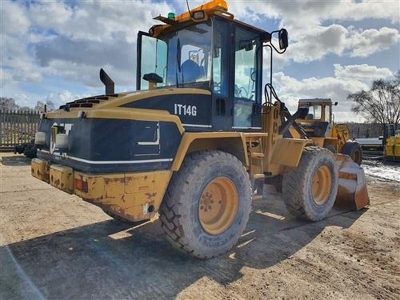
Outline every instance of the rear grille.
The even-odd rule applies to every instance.
[[[109,95],[101,95],[84,98],[78,99],[74,101],[68,102],[64,105],[60,105],[59,109],[69,110],[69,108],[76,108],[81,107],[88,108],[93,107],[94,104],[97,104],[108,100],[112,98],[118,97],[118,94],[111,94]]]

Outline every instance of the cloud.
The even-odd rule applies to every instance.
[[[400,41],[400,35],[397,29],[391,28],[383,27],[379,29],[369,29],[364,31],[360,33],[351,31],[350,38],[348,42],[348,49],[351,50],[350,56],[355,57],[366,57],[379,51],[386,50],[392,45],[398,44]]]
[[[23,6],[15,2],[2,1],[0,8],[1,23],[2,35],[23,35],[27,33],[30,26],[30,22],[27,15],[26,11]]]
[[[367,57],[373,54],[390,48],[391,46],[396,45],[400,42],[400,35],[397,29],[383,27],[379,29],[370,29],[362,31],[356,31],[353,26],[346,28],[343,25],[333,24],[325,27],[321,26],[316,28],[290,45],[291,51],[288,52],[286,60],[291,59],[296,62],[308,62],[321,59],[332,53],[338,56],[361,57]]]
[[[333,19],[339,19],[353,21],[358,21],[370,18],[375,19],[389,19],[393,24],[400,23],[399,13],[400,5],[397,0],[392,0],[378,1],[374,0],[354,1],[344,1],[342,0],[340,4],[333,7],[328,16]]]
[[[321,59],[332,53],[339,56],[344,55],[351,57],[366,57],[378,52],[385,50],[394,45],[398,45],[400,41],[399,29],[384,27],[378,29],[374,28],[356,28],[356,25],[368,25],[368,22],[375,19],[388,21],[398,25],[400,21],[400,2],[392,0],[388,0],[383,3],[375,1],[350,1],[346,0],[336,1],[298,1],[284,0],[270,2],[264,1],[251,1],[244,4],[238,0],[229,4],[235,14],[252,25],[268,18],[272,18],[280,22],[277,27],[284,27],[288,30],[290,39],[290,48],[294,50],[287,54],[285,60],[292,59],[296,62],[302,63]],[[343,25],[344,22],[354,22],[348,26]],[[266,28],[267,32],[276,28]]]
[[[61,31],[67,22],[68,24],[74,15],[74,9],[65,3],[58,1],[47,1],[43,3],[39,2],[32,3],[29,9],[30,14],[30,18],[35,27],[46,29],[51,28],[54,30]]]
[[[75,99],[75,95],[74,95],[69,91],[63,91],[59,93],[56,98],[59,99],[60,102],[64,104]]]
[[[111,42],[107,43],[103,43],[95,41],[81,40],[71,40],[63,36],[59,36],[53,40],[40,43],[35,46],[36,57],[40,66],[46,69],[48,73],[53,73],[57,72],[67,78],[79,82],[93,86],[99,86],[100,83],[97,76],[98,70],[102,67],[106,67],[107,72],[113,69],[117,70],[122,74],[130,73],[130,76],[121,76],[117,74],[114,80],[117,84],[128,85],[134,82],[136,55],[132,45],[123,39],[116,43]],[[95,80],[89,79],[87,74],[82,73],[84,69],[90,71],[91,77],[95,77]]]
[[[335,77],[329,77],[319,78],[311,77],[301,80],[291,77],[280,72],[274,74],[274,83],[279,97],[287,106],[292,113],[296,112],[298,100],[302,98],[331,98],[333,102],[337,101],[339,104],[335,109],[335,115],[336,121],[345,122],[356,121],[363,121],[361,117],[355,117],[351,112],[352,102],[347,100],[347,95],[364,90],[369,90],[371,81],[382,78],[390,77],[394,75],[389,69],[366,65],[367,64],[360,65],[342,66],[337,63],[334,67]]]
[[[52,29],[56,34],[72,40],[83,40],[101,42],[117,41],[124,39],[129,42],[135,42],[138,29],[147,31],[150,26],[154,24],[153,17],[158,15],[162,12],[167,12],[172,10],[166,2],[162,2],[152,3],[148,1],[124,1],[120,2],[112,1],[77,1],[74,6],[70,6],[68,2],[39,2],[32,4],[30,11],[32,15],[31,19],[34,26],[43,30]],[[48,15],[53,17],[49,20]]]
[[[379,68],[375,66],[371,66],[366,64],[358,65],[352,65],[342,66],[339,64],[334,64],[334,71],[335,77],[340,79],[347,80],[356,80],[369,83],[375,80],[393,77],[394,74],[387,68]]]
[[[319,78],[311,77],[300,80],[294,78],[286,75],[282,72],[274,74],[274,82],[279,82],[279,92],[296,99],[295,101],[297,104],[297,99],[302,98],[335,98],[334,100],[338,101],[340,99],[346,99],[348,94],[356,92],[364,89],[368,89],[368,85],[358,80],[348,80],[348,78],[327,77],[323,78]]]
[[[359,21],[373,19],[389,20],[394,24],[400,23],[399,13],[400,5],[397,0],[389,0],[381,1],[371,0],[357,1],[353,0],[325,1],[295,1],[291,0],[271,1],[265,1],[259,0],[257,1],[247,1],[244,3],[241,1],[230,1],[228,5],[230,9],[236,17],[246,21],[252,23],[267,19],[272,19],[281,20],[281,26],[287,27],[294,35],[299,35],[327,21],[334,22],[338,20],[343,21]]]
[[[0,68],[0,79],[1,77],[0,83],[0,87],[2,88],[6,85],[8,85],[12,83],[12,78],[11,74],[2,68],[1,70]]]
[[[3,44],[1,48],[1,66],[3,70],[3,74],[6,74],[7,80],[1,83],[5,86],[9,84],[21,82],[31,81],[38,82],[41,80],[42,76],[41,72],[37,69],[33,63],[33,60],[29,52],[28,47],[24,41],[18,38],[11,35],[3,35],[1,42]]]
[[[318,60],[331,53],[338,55],[342,54],[346,48],[347,29],[340,25],[335,24],[325,27],[320,26],[314,29],[313,31],[299,39],[290,46],[290,50],[286,59],[292,59],[296,62],[307,62],[315,60]]]
[[[67,90],[64,90],[58,93],[49,93],[46,97],[44,102],[50,101],[53,102],[56,108],[68,102],[78,99],[91,96],[93,96],[85,93],[83,94],[74,94]]]
[[[162,12],[167,12],[172,10],[166,2],[151,3],[147,1],[116,2],[112,1],[79,1],[72,6],[72,2],[54,1],[47,2],[36,1],[28,3],[4,1],[1,7],[2,24],[5,31],[2,37],[2,67],[7,69],[7,79],[2,82],[3,86],[12,85],[13,81],[17,84],[23,82],[40,81],[45,76],[55,76],[63,77],[79,85],[102,86],[97,75],[100,67],[107,67],[117,85],[134,86],[136,71],[136,38],[138,30],[146,31],[156,22],[152,18]],[[91,73],[83,74],[84,70]]]

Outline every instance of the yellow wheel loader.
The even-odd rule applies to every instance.
[[[351,140],[350,134],[350,130],[347,124],[334,124],[332,110],[332,106],[338,104],[336,101],[334,104],[330,98],[313,98],[311,99],[300,99],[298,102],[298,107],[309,107],[309,113],[303,118],[296,119],[296,121],[304,130],[305,136],[313,140],[314,144],[328,149],[334,153],[342,153],[350,156],[356,163],[360,165],[362,161],[362,149],[359,143]],[[297,136],[296,132],[293,136]]]
[[[147,32],[139,32],[137,43],[137,91],[115,93],[113,80],[101,69],[100,78],[105,85],[106,94],[76,100],[65,104],[55,111],[44,113],[35,140],[38,152],[31,165],[32,175],[68,193],[74,194],[100,207],[111,216],[137,222],[150,219],[159,213],[162,229],[173,246],[197,258],[210,258],[229,251],[237,242],[245,228],[250,214],[253,189],[258,184],[273,182],[282,191],[283,199],[290,213],[300,218],[315,221],[325,218],[335,203],[358,209],[369,203],[363,170],[346,156],[315,146],[311,139],[283,137],[295,119],[286,117],[284,103],[276,98],[274,102],[263,87],[263,47],[269,47],[282,54],[288,46],[288,38],[286,29],[268,32],[236,20],[228,11],[226,1],[216,0],[177,16],[171,13],[167,17],[159,16],[155,18],[160,24],[155,25]],[[307,112],[301,108],[293,117],[300,117]],[[271,35],[277,35],[278,49],[272,42]]]

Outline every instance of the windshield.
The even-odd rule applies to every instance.
[[[211,77],[211,58],[210,54],[211,44],[211,24],[209,23],[194,24],[178,31],[165,34],[156,39],[148,36],[143,36],[142,40],[141,79],[141,89],[146,89],[150,84],[143,79],[144,74],[154,73],[162,78],[162,82],[157,84],[157,87],[170,86],[183,86],[200,82],[209,82]]]

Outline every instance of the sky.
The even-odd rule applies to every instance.
[[[38,101],[52,101],[57,106],[75,99],[104,93],[104,86],[99,79],[99,69],[103,67],[115,83],[116,92],[136,90],[136,39],[138,31],[146,31],[157,22],[152,18],[159,15],[167,16],[169,12],[181,13],[188,9],[186,1],[136,0],[104,0],[98,1],[70,0],[66,1],[42,0],[19,1],[0,0],[1,38],[0,96],[14,98],[19,106],[34,107]],[[289,47],[283,55],[274,55],[273,83],[279,96],[293,114],[296,110],[298,98],[329,98],[340,103],[334,108],[335,122],[359,122],[366,121],[351,112],[352,103],[346,99],[349,94],[370,89],[373,80],[393,78],[400,69],[400,0],[293,0],[245,1],[227,0],[229,10],[239,20],[268,31],[286,28],[289,34]],[[269,52],[264,50],[265,70],[268,75]],[[189,1],[189,5],[192,9],[206,1]]]

